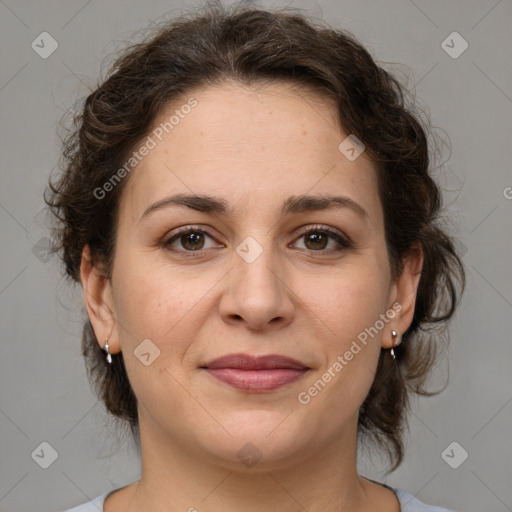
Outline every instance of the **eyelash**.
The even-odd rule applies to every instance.
[[[302,238],[312,233],[317,233],[326,234],[337,242],[341,247],[330,249],[313,250],[309,249],[301,249],[309,252],[321,255],[321,253],[328,254],[334,252],[339,252],[352,247],[351,241],[341,235],[336,231],[326,226],[319,225],[310,227],[307,231],[302,232],[297,238],[298,239]],[[164,240],[162,244],[164,248],[176,253],[181,253],[187,257],[201,256],[210,249],[201,249],[196,251],[184,250],[186,249],[178,250],[170,248],[170,245],[184,235],[195,233],[201,233],[213,239],[215,238],[207,231],[199,228],[187,227],[179,229],[170,237]]]

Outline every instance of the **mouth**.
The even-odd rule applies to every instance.
[[[276,390],[301,378],[311,369],[299,361],[285,356],[272,354],[263,356],[254,356],[246,354],[230,354],[211,361],[201,366],[209,375],[226,384],[236,389],[248,392],[266,392]]]

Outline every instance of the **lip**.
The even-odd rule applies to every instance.
[[[304,370],[309,368],[299,361],[282,355],[274,354],[255,356],[249,354],[239,353],[233,353],[215,359],[203,365],[203,368],[213,369],[228,368],[244,370],[264,370],[285,369]]]
[[[285,356],[274,354],[259,356],[254,356],[246,354],[229,354],[206,363],[201,368],[206,370],[209,375],[237,389],[249,392],[259,392],[272,391],[300,379],[310,368],[299,361]]]

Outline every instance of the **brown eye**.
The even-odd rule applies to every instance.
[[[327,227],[319,226],[302,233],[297,240],[304,240],[304,247],[298,247],[314,252],[327,253],[341,251],[351,247],[351,243],[339,233]],[[329,246],[332,240],[334,245]]]
[[[203,248],[204,244],[204,237],[203,233],[194,232],[182,235],[181,235],[179,239],[183,247],[188,250],[199,250]]]
[[[328,242],[329,236],[323,233],[317,232],[312,232],[304,236],[305,238],[305,244],[308,249],[315,250],[322,250],[326,248]]]
[[[207,243],[207,238],[213,239],[208,233],[202,230],[194,228],[187,228],[179,231],[166,240],[163,244],[165,248],[175,252],[180,252],[184,253],[189,252],[195,252],[210,248],[211,247],[205,247]]]

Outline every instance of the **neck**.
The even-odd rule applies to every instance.
[[[284,460],[260,461],[249,467],[233,461],[224,463],[198,446],[190,446],[172,439],[149,422],[141,419],[140,426],[142,465],[142,478],[134,487],[126,510],[133,512],[144,510],[172,512],[176,511],[200,512],[206,509],[210,512],[267,512],[274,509],[283,512],[295,512],[302,509],[311,512],[364,511],[368,502],[368,482],[359,477],[356,470],[357,446],[357,418],[346,432],[335,442],[326,443],[327,447],[311,444],[309,452],[300,457],[293,455]]]

